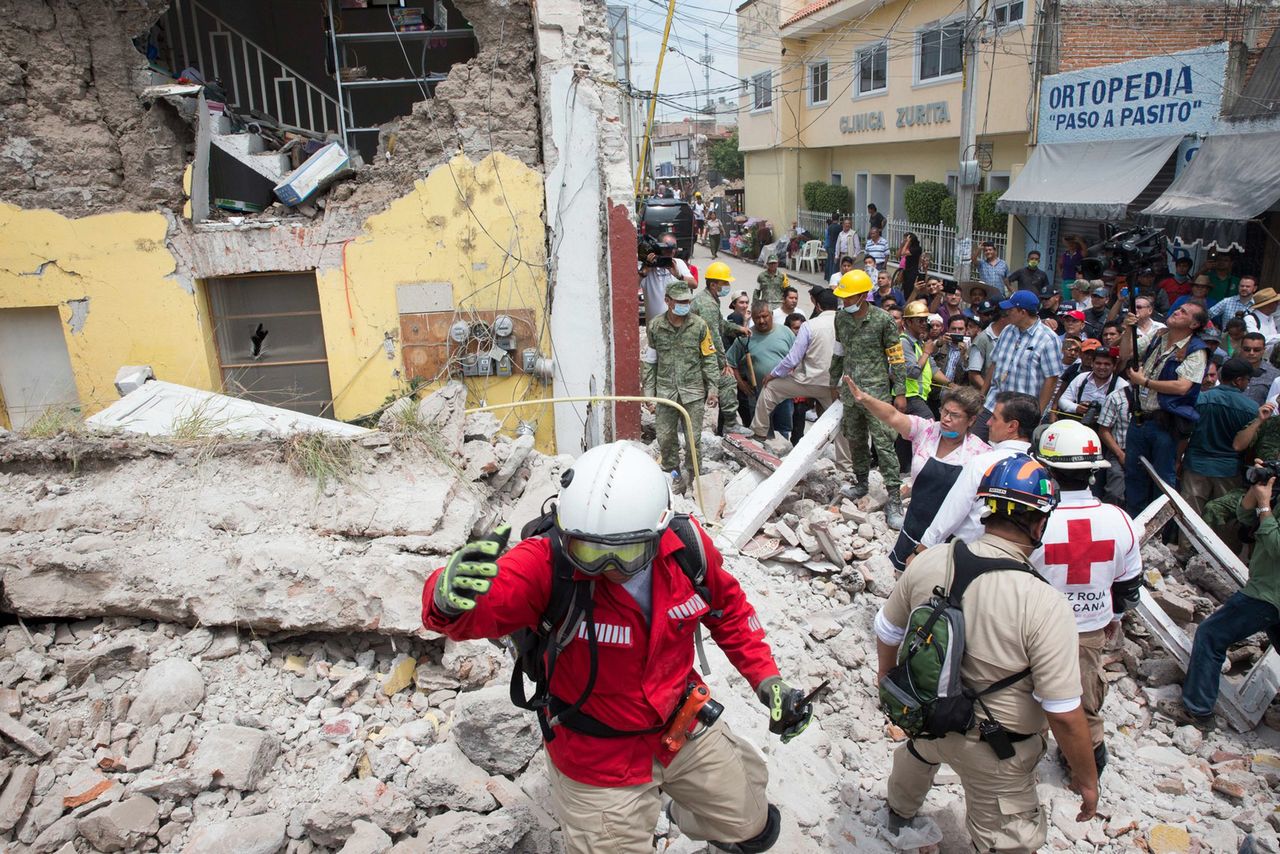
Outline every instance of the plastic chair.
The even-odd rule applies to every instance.
[[[798,256],[798,267],[802,272],[808,267],[811,272],[817,273],[819,261],[825,262],[827,255],[820,241],[816,240],[805,241]]]

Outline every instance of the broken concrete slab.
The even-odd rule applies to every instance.
[[[193,828],[182,854],[224,854],[229,851],[241,854],[277,854],[287,843],[286,833],[287,823],[285,817],[277,813],[265,813],[260,815],[234,818]]]
[[[173,435],[175,423],[188,423],[195,417],[212,433],[283,436],[304,432],[316,432],[339,436],[360,436],[370,432],[364,428],[229,396],[164,381],[152,379],[85,420],[90,427],[156,436]]]
[[[455,703],[453,733],[458,745],[470,761],[492,774],[517,775],[526,765],[542,743],[534,716],[511,705],[508,685],[493,684],[480,690],[459,695]]]
[[[42,736],[16,719],[6,714],[0,714],[0,734],[38,758],[45,756],[53,750],[52,745]]]
[[[198,748],[192,764],[193,769],[202,774],[207,771],[217,785],[238,790],[253,790],[273,765],[280,751],[279,741],[274,735],[255,728],[227,724],[214,727],[205,735]]]
[[[98,850],[108,852],[137,849],[145,839],[155,834],[159,828],[159,805],[149,797],[139,795],[108,805],[79,820],[77,826],[80,833]]]
[[[152,666],[143,677],[136,696],[129,709],[129,721],[142,726],[150,726],[158,723],[165,715],[186,713],[196,708],[204,699],[204,681],[198,668],[187,660],[174,658],[164,660]]]
[[[7,832],[15,826],[25,811],[35,787],[38,771],[34,766],[20,765],[13,770],[0,796],[0,832]]]
[[[414,819],[414,806],[401,790],[372,777],[358,780],[350,780],[332,787],[323,794],[317,804],[307,813],[303,823],[306,832],[314,842],[321,845],[336,846],[342,844],[352,835],[354,822],[362,819],[370,821],[384,831],[394,834],[403,833]]]

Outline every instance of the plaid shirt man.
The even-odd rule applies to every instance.
[[[1110,429],[1115,440],[1121,449],[1125,449],[1127,432],[1130,420],[1129,413],[1129,401],[1127,388],[1118,388],[1109,394],[1104,400],[1097,422],[1098,426]]]
[[[985,402],[986,411],[994,411],[995,397],[1000,392],[1006,391],[1026,393],[1038,399],[1045,379],[1059,376],[1063,368],[1059,338],[1044,324],[1038,320],[1024,332],[1011,323],[1000,334],[991,355],[992,368],[991,383]]]
[[[979,259],[977,270],[978,278],[987,285],[994,286],[1002,294],[1006,292],[1005,280],[1009,275],[1010,271],[1008,265],[1003,259],[999,258],[993,263],[989,263],[984,259]]]
[[[1209,311],[1209,316],[1214,325],[1220,330],[1224,328],[1226,323],[1236,317],[1238,313],[1242,314],[1248,312],[1254,303],[1254,299],[1252,295],[1243,298],[1237,295],[1233,295],[1222,300],[1213,306]]]

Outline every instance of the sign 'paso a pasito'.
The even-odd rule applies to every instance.
[[[1228,45],[1223,43],[1203,48],[1046,77],[1042,82],[1038,130],[1040,142],[1066,142],[1185,134],[1207,131],[1219,112],[1226,71]]]

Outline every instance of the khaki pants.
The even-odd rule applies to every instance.
[[[550,765],[551,786],[555,810],[561,822],[565,849],[571,854],[653,854],[653,834],[661,806],[660,791],[673,798],[671,816],[683,834],[693,839],[737,843],[754,837],[763,831],[768,817],[766,791],[768,772],[761,753],[731,732],[725,723],[717,723],[700,738],[686,744],[667,768],[654,761],[652,782],[613,789],[574,782]]]
[[[967,734],[953,733],[941,739],[907,741],[895,751],[892,771],[888,783],[888,804],[894,812],[906,818],[913,818],[922,806],[941,762],[948,764],[960,777],[966,799],[966,825],[976,850],[984,852],[1035,852],[1045,843],[1048,825],[1036,791],[1035,767],[1046,751],[1047,741],[1039,734],[1014,744],[1015,754],[1010,760],[999,760],[990,746],[980,741],[976,729]]]
[[[1241,487],[1244,482],[1240,476],[1224,477],[1215,477],[1199,474],[1184,465],[1179,480],[1179,492],[1197,514],[1202,514],[1207,503]],[[1218,532],[1225,544],[1234,552],[1239,552],[1240,546],[1237,530],[1233,526],[1230,531]],[[1184,533],[1179,536],[1184,545],[1191,544]]]
[[[754,416],[749,427],[755,436],[762,437],[768,434],[771,416],[775,408],[782,402],[790,398],[801,397],[813,398],[825,407],[830,406],[835,399],[836,389],[828,385],[816,384],[802,384],[787,376],[771,379],[759,394]],[[835,437],[836,451],[836,462],[838,470],[846,473],[852,471],[852,458],[848,439],[842,430],[838,430]]]
[[[1079,633],[1079,663],[1082,681],[1082,706],[1089,726],[1092,742],[1095,747],[1103,743],[1104,735],[1101,711],[1107,692],[1107,684],[1104,678],[1102,658],[1106,644],[1105,633],[1103,629]]]

